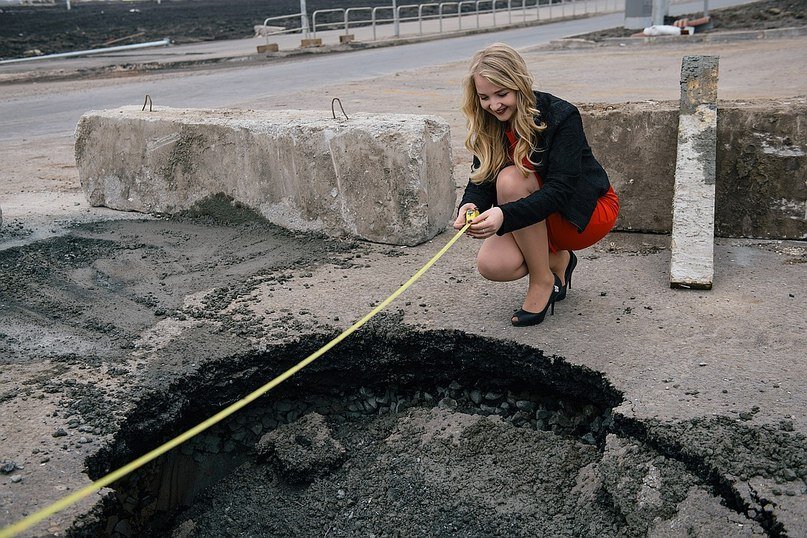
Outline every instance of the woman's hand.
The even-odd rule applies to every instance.
[[[477,208],[475,204],[471,203],[466,203],[459,208],[458,214],[456,219],[453,225],[454,229],[459,230],[466,225],[465,215],[467,210],[472,209],[476,210]]]
[[[503,221],[503,211],[498,207],[494,207],[482,213],[472,221],[472,223],[467,232],[469,236],[479,239],[484,239],[492,236],[501,228]]]

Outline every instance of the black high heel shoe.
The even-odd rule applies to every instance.
[[[548,310],[550,310],[550,314],[554,316],[554,305],[557,299],[557,296],[561,288],[559,276],[554,275],[554,285],[548,301],[545,307],[541,312],[535,313],[520,309],[513,314],[514,319],[510,318],[513,326],[530,326],[540,324],[544,319]]]
[[[572,273],[575,268],[577,264],[577,258],[574,253],[574,252],[570,250],[570,259],[565,270],[564,277],[565,283],[560,287],[560,291],[557,296],[556,301],[561,301],[566,298],[567,290],[571,288],[571,281]]]

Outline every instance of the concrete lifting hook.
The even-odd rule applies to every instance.
[[[338,102],[340,108],[343,115],[345,116],[346,120],[350,120],[345,112],[340,99],[338,98],[332,98],[332,104],[331,102],[333,119],[337,119],[336,116],[334,104]]]

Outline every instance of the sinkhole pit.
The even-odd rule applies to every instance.
[[[701,483],[684,465],[616,432],[612,410],[621,400],[621,395],[598,373],[525,346],[448,331],[413,332],[386,323],[355,335],[248,407],[115,484],[94,512],[75,522],[71,535],[206,537],[237,536],[638,536],[678,517],[678,504]],[[221,361],[142,400],[110,447],[87,461],[92,478],[121,466],[250,392],[324,344],[329,338],[319,337]],[[715,498],[706,486],[704,496]]]

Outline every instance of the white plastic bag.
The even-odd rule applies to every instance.
[[[644,29],[642,33],[646,36],[673,35],[681,35],[681,28],[675,26],[669,25],[654,25]]]

